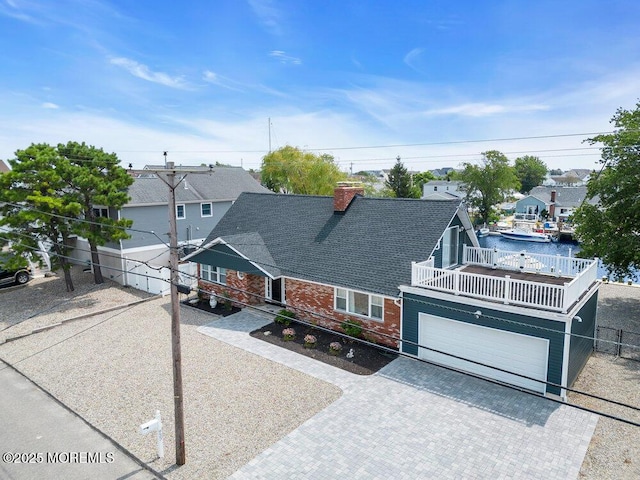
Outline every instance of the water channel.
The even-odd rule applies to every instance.
[[[500,250],[519,251],[524,251],[531,253],[566,256],[575,256],[580,249],[579,243],[573,242],[558,242],[542,243],[525,241],[511,240],[498,235],[490,235],[478,239],[481,247],[488,248],[496,248]],[[598,268],[598,275],[600,279],[608,275],[606,267],[600,262]],[[629,278],[625,277],[624,281],[630,280],[635,284],[640,284],[640,272],[636,271],[633,276]]]

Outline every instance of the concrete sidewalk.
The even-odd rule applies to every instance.
[[[57,478],[70,480],[93,479],[116,479],[141,480],[158,478],[140,465],[108,439],[58,403],[29,380],[0,361],[0,452],[3,456],[0,462],[0,478],[18,480]]]

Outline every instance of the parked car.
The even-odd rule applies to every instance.
[[[16,284],[21,285],[26,284],[31,278],[31,269],[28,267],[22,267],[14,269],[12,268],[6,268],[0,264],[0,285],[12,284]]]

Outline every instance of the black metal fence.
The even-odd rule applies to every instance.
[[[640,361],[640,333],[626,331],[609,327],[598,326],[596,334],[595,350],[601,352],[610,354],[636,361]]]

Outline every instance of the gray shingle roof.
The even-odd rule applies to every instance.
[[[176,189],[176,200],[180,203],[223,200],[234,200],[243,192],[251,192],[266,193],[270,191],[260,185],[248,172],[239,167],[214,167],[211,175],[205,173],[189,174]],[[128,192],[131,199],[127,206],[150,204],[168,204],[168,186],[156,175],[152,175],[135,178],[134,182],[129,188]],[[177,178],[181,178],[183,174],[177,174]]]
[[[556,206],[567,207],[577,207],[585,200],[587,193],[587,186],[565,187],[561,187],[555,186],[551,187],[541,186],[537,186],[531,190],[529,195],[533,196],[542,201],[549,204],[551,200],[551,191],[556,190]],[[594,201],[588,200],[590,204]]]
[[[278,268],[282,275],[392,296],[398,295],[398,285],[411,283],[411,261],[424,261],[431,255],[442,234],[458,211],[460,200],[448,201],[367,198],[356,196],[344,214],[334,214],[333,197],[243,193],[211,232],[203,246],[219,237],[248,257],[256,255],[258,261],[265,258],[264,247],[273,259],[274,265],[262,265],[267,269]],[[246,242],[254,233],[255,244]]]

